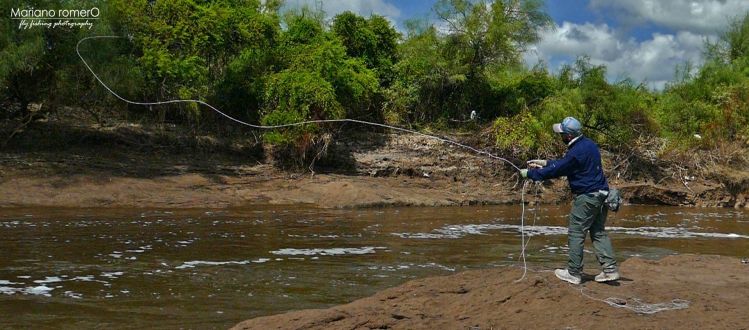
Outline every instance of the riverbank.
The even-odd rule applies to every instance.
[[[449,276],[418,279],[347,304],[326,309],[296,311],[283,314],[253,319],[238,324],[234,329],[507,329],[529,328],[538,329],[608,328],[627,329],[699,328],[704,329],[744,329],[749,322],[745,307],[749,302],[749,266],[737,258],[716,256],[681,255],[666,257],[658,261],[630,258],[621,264],[622,280],[612,284],[602,284],[592,281],[592,273],[585,277],[585,282],[580,286],[574,286],[558,280],[551,271],[531,271],[522,281],[516,281],[522,275],[522,269],[508,268],[469,271]],[[613,306],[602,300],[608,300]]]
[[[522,183],[511,165],[416,135],[370,133],[339,140],[332,148],[333,160],[328,163],[311,167],[314,171],[292,171],[281,169],[254,147],[223,145],[208,138],[188,143],[180,141],[170,143],[189,145],[181,148],[137,148],[120,140],[124,135],[146,145],[154,142],[131,132],[112,131],[109,135],[97,131],[93,138],[81,139],[80,144],[96,142],[92,147],[70,147],[58,150],[49,146],[28,150],[20,148],[5,150],[0,153],[0,207],[34,206],[53,207],[142,207],[146,208],[235,207],[263,204],[298,204],[326,208],[348,208],[394,206],[449,206],[516,203],[520,201]],[[628,203],[692,206],[733,207],[741,208],[749,206],[749,173],[737,168],[714,166],[714,174],[698,175],[685,167],[673,172],[655,158],[650,166],[643,159],[636,164],[628,159],[625,167],[618,156],[606,153],[604,159],[611,185],[621,188]],[[564,180],[555,180],[540,187],[540,200],[545,203],[563,203],[570,199]]]

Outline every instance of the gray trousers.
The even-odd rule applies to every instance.
[[[603,271],[608,273],[617,271],[617,264],[611,242],[605,230],[605,224],[608,211],[607,207],[604,205],[605,195],[597,193],[592,194],[582,194],[575,197],[573,203],[571,212],[569,217],[568,238],[569,255],[568,266],[569,273],[578,276],[582,275],[583,267],[583,257],[584,241],[589,231],[597,259],[600,264]]]

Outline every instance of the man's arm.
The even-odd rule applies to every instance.
[[[557,160],[552,160],[548,161],[547,166],[540,169],[532,169],[528,171],[527,177],[535,181],[540,181],[569,175],[571,171],[577,164],[577,160],[574,154],[568,151],[564,158]]]

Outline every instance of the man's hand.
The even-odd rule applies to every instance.
[[[521,169],[520,172],[521,177],[523,178],[527,178],[528,169]]]
[[[547,166],[548,163],[547,160],[535,159],[527,162],[527,163],[530,168],[541,168]]]

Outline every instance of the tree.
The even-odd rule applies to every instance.
[[[722,39],[728,46],[728,58],[732,61],[742,58],[746,58],[749,57],[749,12],[744,15],[743,19],[737,20],[732,23],[727,31],[723,34]]]
[[[698,134],[705,137],[700,143],[704,146],[715,145],[716,141],[721,141],[738,139],[749,140],[749,82],[749,11],[740,19],[733,20],[722,34],[717,42],[706,42],[707,55],[705,63],[701,67],[693,69],[688,64],[679,69],[676,81],[668,84],[663,96],[656,105],[656,115],[665,133],[678,139],[694,142],[693,135]]]
[[[119,19],[117,27],[121,34],[131,35],[138,51],[137,60],[145,75],[147,84],[143,89],[151,92],[147,99],[158,100],[179,98],[184,99],[213,99],[221,101],[217,94],[216,86],[223,82],[227,67],[240,53],[246,56],[253,51],[273,48],[274,41],[278,33],[277,1],[270,1],[264,4],[260,0],[199,2],[178,0],[150,1],[146,0],[126,1],[117,0],[112,4]],[[197,104],[179,104],[186,112],[188,119],[195,120],[201,116]],[[256,70],[243,71],[253,81],[261,73]]]
[[[336,98],[346,110],[343,115],[353,117],[369,116],[368,112],[370,108],[373,95],[377,92],[379,85],[374,72],[366,67],[363,59],[350,57],[340,39],[334,34],[323,29],[322,22],[310,15],[303,13],[299,15],[292,15],[287,17],[287,30],[283,33],[278,51],[278,68],[282,71],[305,71],[314,72],[331,85],[335,92]]]
[[[719,40],[714,43],[706,42],[707,56],[708,60],[719,61],[725,63],[732,63],[738,60],[749,58],[749,11],[742,18],[733,20],[725,31],[720,36]]]
[[[4,97],[20,103],[23,111],[29,102],[46,98],[48,93],[42,91],[46,89],[45,85],[49,85],[54,70],[49,70],[46,48],[45,37],[41,29],[19,30],[12,20],[4,20],[0,25],[0,91]]]
[[[441,116],[443,111],[451,108],[447,101],[452,97],[446,92],[451,84],[448,62],[442,54],[443,42],[434,26],[422,27],[418,26],[418,22],[412,20],[407,39],[399,46],[399,56],[400,60],[394,67],[396,77],[395,81],[386,91],[386,98],[385,111],[392,122],[406,121],[411,122],[430,122]],[[461,80],[461,77],[454,77],[453,81]]]
[[[540,30],[551,25],[551,19],[542,10],[542,2],[535,0],[501,0],[490,2],[482,0],[439,0],[433,9],[445,25],[439,28],[414,22],[409,22],[408,37],[401,46],[401,61],[396,67],[398,80],[388,92],[389,113],[401,113],[392,117],[431,121],[437,119],[447,122],[464,119],[473,111],[477,111],[480,118],[490,118],[497,115],[517,113],[519,109],[502,108],[509,98],[517,98],[518,94],[505,89],[505,84],[495,84],[488,75],[500,76],[502,71],[518,69],[522,52],[527,45],[538,40]],[[407,104],[393,99],[399,95],[405,95],[411,101]]]
[[[538,41],[540,37],[540,30],[552,26],[552,19],[542,10],[544,1],[534,0],[500,0],[489,2],[482,0],[477,1],[465,0],[440,0],[435,5],[434,10],[437,15],[446,25],[449,50],[461,64],[467,66],[469,76],[483,73],[483,69],[489,65],[508,65],[520,63],[520,56],[525,50],[526,46]]]
[[[340,38],[330,31],[325,31],[319,16],[304,10],[300,13],[292,13],[286,16],[286,30],[281,33],[277,54],[278,71],[267,76],[261,122],[270,125],[290,124],[308,120],[340,119],[345,117],[372,120],[379,120],[380,116],[379,111],[373,111],[373,98],[378,91],[379,85],[376,74],[366,67],[363,59],[350,57]],[[314,161],[324,154],[326,144],[320,141],[329,141],[328,125],[305,125],[277,131],[266,135],[266,141],[278,144],[287,157],[299,161],[310,158]]]
[[[100,89],[91,88],[98,84],[83,68],[75,51],[75,46],[80,39],[91,34],[106,35],[111,33],[111,17],[105,14],[109,12],[108,2],[97,5],[103,15],[93,25],[92,30],[66,27],[47,28],[37,27],[26,29],[19,28],[17,20],[3,20],[0,24],[0,98],[19,105],[22,112],[10,115],[29,115],[24,112],[30,102],[43,103],[42,111],[37,115],[42,115],[46,112],[56,110],[60,105],[90,107],[101,104],[106,92]],[[122,64],[127,59],[110,55],[118,54],[122,47],[114,42],[89,48],[84,47],[84,51],[89,59],[108,59],[109,63],[102,71],[110,72],[125,71]],[[14,1],[0,1],[0,7],[7,13],[12,8],[25,8],[30,7],[51,10],[88,4],[83,1],[64,1],[38,0],[24,2],[24,6],[20,6]]]
[[[383,16],[373,15],[368,20],[351,12],[347,11],[334,17],[331,29],[341,40],[346,49],[348,56],[362,59],[368,68],[373,70],[378,76],[383,87],[388,87],[393,78],[393,66],[397,61],[397,48],[400,35],[390,23]]]

